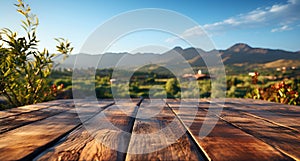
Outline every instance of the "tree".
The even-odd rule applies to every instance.
[[[169,79],[168,80],[166,83],[166,90],[168,97],[175,97],[175,96],[180,90],[180,89],[177,79],[173,78]]]
[[[18,0],[17,11],[24,16],[25,20],[22,20],[22,24],[21,26],[25,32],[25,36],[20,36],[18,33],[14,32],[7,28],[1,29],[0,34],[0,95],[4,95],[7,99],[10,105],[15,106],[19,106],[36,103],[48,100],[54,97],[57,87],[50,85],[48,76],[49,76],[54,66],[53,58],[57,56],[64,55],[65,58],[73,49],[70,42],[62,38],[56,39],[59,43],[56,47],[59,54],[50,54],[47,49],[40,51],[37,49],[39,41],[36,36],[36,30],[39,24],[37,16],[31,13],[30,7],[21,0]]]

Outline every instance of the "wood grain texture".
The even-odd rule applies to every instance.
[[[54,143],[59,139],[68,133],[81,124],[81,120],[79,119],[76,110],[77,109],[73,109],[45,119],[30,124],[7,132],[0,135],[0,160],[11,160],[28,159],[32,159],[36,155],[41,152],[50,145]],[[94,114],[96,111],[91,107],[90,112]]]
[[[283,126],[289,127],[294,130],[300,132],[300,123],[299,119],[300,113],[300,108],[297,106],[288,105],[271,102],[263,101],[259,100],[243,99],[226,99],[226,105],[234,107],[235,109],[242,110],[248,113],[256,116],[267,121],[273,122],[279,124]]]
[[[58,106],[60,105],[65,106],[62,104],[72,104],[73,101],[71,100],[54,100],[56,101],[52,101],[40,103],[37,104],[27,105],[15,108],[4,110],[6,111],[0,111],[0,119],[12,116],[16,116],[22,114],[28,113],[29,112],[38,111],[38,110],[50,108],[52,106]]]
[[[237,110],[241,108],[241,107],[236,108],[236,105],[225,105],[222,113],[220,117],[225,120],[229,122],[235,126],[269,144],[283,152],[287,155],[297,160],[300,160],[300,133],[292,129],[287,126],[263,119],[252,114],[250,115],[246,112],[242,110]],[[281,119],[285,119],[282,116]]]
[[[200,106],[195,119],[191,118],[188,108],[187,106],[186,112],[182,111],[179,114],[178,107],[179,105],[173,102],[169,103],[171,107],[183,121],[183,122],[188,123],[192,121],[190,128],[189,126],[190,131],[196,139],[201,146],[212,160],[291,160],[276,149],[260,140],[231,125],[221,120],[220,119],[212,130],[206,137],[202,138],[199,137],[199,132],[205,119],[208,122],[213,121],[218,118],[213,114],[206,116],[207,112],[206,110],[202,110],[202,108],[207,109],[210,105],[204,100],[200,100]]]
[[[128,103],[128,101],[124,102],[119,102],[115,105],[109,107],[91,119],[84,123],[84,126],[81,126],[68,135],[63,141],[54,147],[49,149],[42,155],[38,157],[38,160],[124,160],[126,154],[122,152],[126,151],[129,143],[130,137],[129,133],[132,128],[134,118],[133,117],[136,113],[136,107],[135,103]],[[108,123],[110,123],[115,127],[108,126]],[[121,152],[118,152],[119,149]]]
[[[48,108],[44,108],[39,110],[30,111],[30,112],[21,113],[18,115],[14,115],[10,116],[0,119],[0,134],[25,125],[38,121],[42,120],[44,119],[69,110],[74,107],[72,105],[64,104],[63,105],[57,106],[52,106]]]
[[[162,100],[158,100],[150,103],[146,99],[142,104],[138,112],[137,117],[134,124],[132,135],[126,157],[126,161],[133,160],[138,160],[142,161],[147,160],[203,160],[197,151],[197,149],[188,136],[186,135],[184,127],[180,124],[179,120],[176,118],[172,112],[165,104]]]
[[[0,160],[17,160],[21,159],[28,160],[34,159],[39,160],[157,160],[203,160],[205,155],[212,160],[300,160],[300,127],[300,107],[292,106],[251,99],[235,99],[229,98],[225,100],[225,105],[222,112],[218,113],[219,107],[217,107],[219,99],[216,104],[211,104],[211,99],[189,100],[184,100],[179,111],[180,104],[179,100],[167,99],[168,106],[161,100],[144,100],[140,107],[135,105],[140,99],[128,100],[117,100],[116,104],[112,105],[112,100],[76,100],[76,109],[73,105],[73,100],[59,100],[21,107],[0,112]],[[199,132],[205,122],[211,125],[217,119],[217,124],[207,136],[203,138],[199,136]]]

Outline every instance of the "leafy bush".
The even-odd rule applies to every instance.
[[[31,8],[21,0],[18,0],[17,11],[25,17],[25,21],[24,19],[21,26],[25,32],[25,36],[21,36],[7,28],[2,29],[0,33],[0,82],[1,80],[0,89],[0,94],[5,96],[11,106],[20,106],[45,101],[54,98],[59,87],[52,86],[52,88],[48,78],[52,70],[53,64],[54,64],[53,59],[55,56],[62,55],[67,56],[73,49],[68,41],[61,38],[57,39],[58,43],[57,50],[60,54],[50,54],[47,49],[40,51],[38,49],[38,45],[39,41],[36,36],[36,32],[39,22],[37,16],[31,13]]]
[[[300,99],[299,94],[297,91],[297,86],[292,84],[288,84],[284,81],[281,81],[281,82],[269,85],[268,87],[260,87],[258,86],[254,88],[250,89],[250,91],[247,95],[247,97],[248,97],[256,99],[268,100],[269,101],[287,104],[296,105],[300,105]],[[258,75],[256,75],[252,77],[252,83],[255,84],[258,82]]]
[[[166,93],[167,91],[168,98],[174,98],[179,91],[180,93],[180,87],[178,82],[177,79],[173,78],[169,79],[166,83],[166,87],[165,87],[166,89]]]
[[[109,86],[98,86],[100,87],[96,87],[95,91],[96,93],[96,97],[99,98],[112,98],[112,96],[111,87]]]

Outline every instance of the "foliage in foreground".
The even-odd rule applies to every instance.
[[[287,104],[294,105],[300,105],[300,98],[296,88],[297,88],[297,83],[294,83],[294,85],[290,84],[288,84],[284,81],[279,82],[274,84],[272,84],[266,87],[260,87],[258,86],[252,89],[251,89],[250,93],[247,94],[247,98],[248,97],[255,99],[260,99],[274,102]],[[252,77],[252,82],[253,84],[257,84],[258,80],[258,74],[256,74],[256,75]]]
[[[48,78],[53,68],[54,63],[52,59],[56,56],[63,55],[66,57],[73,49],[68,41],[61,38],[57,40],[59,44],[57,47],[58,54],[50,54],[47,49],[40,51],[38,49],[38,45],[39,41],[36,36],[36,32],[39,22],[37,16],[31,13],[31,8],[21,0],[18,0],[17,11],[24,16],[25,20],[23,20],[21,26],[25,32],[25,36],[20,36],[18,33],[14,32],[7,28],[2,29],[0,33],[0,94],[6,97],[10,106],[19,106],[36,103],[48,100],[53,98],[61,87],[51,86]]]

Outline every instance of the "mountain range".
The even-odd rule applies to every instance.
[[[273,68],[282,66],[284,64],[289,66],[293,66],[300,67],[300,51],[296,52],[291,52],[277,49],[255,48],[243,43],[238,43],[225,50],[219,50],[205,51],[201,49],[192,47],[190,48],[183,49],[180,47],[176,47],[166,52],[161,54],[151,53],[137,53],[133,54],[129,53],[107,53],[95,55],[91,55],[82,53],[78,54],[71,55],[58,67],[67,68],[73,68],[75,63],[75,59],[77,58],[75,68],[87,68],[91,67],[104,68],[111,68],[117,66],[121,68],[129,68],[139,66],[143,66],[149,64],[164,64],[176,66],[184,65],[188,63],[193,67],[206,66],[203,60],[203,56],[207,56],[213,53],[218,53],[221,57],[224,65],[243,66],[252,65],[262,66],[268,68]],[[54,61],[58,62],[59,58]]]

